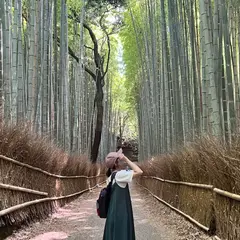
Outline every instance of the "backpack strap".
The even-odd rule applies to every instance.
[[[115,178],[117,172],[113,172],[111,176],[111,181],[110,182],[112,183],[114,178]]]

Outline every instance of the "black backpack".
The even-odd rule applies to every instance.
[[[116,172],[113,172],[111,176],[111,180],[107,186],[108,187],[103,188],[100,193],[99,196],[99,197],[96,202],[97,213],[100,218],[106,218],[107,216],[108,209],[110,201],[111,196],[111,192],[112,182],[116,174]]]

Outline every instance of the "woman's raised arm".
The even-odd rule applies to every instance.
[[[126,162],[128,166],[132,169],[134,173],[133,172],[133,177],[135,177],[140,176],[143,172],[137,165],[130,160],[123,154],[121,154],[119,158],[121,159],[119,160],[122,160]]]

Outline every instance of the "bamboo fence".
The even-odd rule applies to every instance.
[[[42,218],[49,215],[51,213],[59,206],[63,205],[67,202],[72,200],[83,193],[92,189],[105,182],[105,176],[100,170],[96,176],[88,176],[84,175],[74,176],[64,176],[50,173],[41,169],[15,160],[4,156],[0,155],[0,231],[3,226],[16,225],[20,225],[26,222],[32,221],[36,218]]]
[[[163,203],[202,229],[210,234],[216,234],[215,239],[224,239],[233,240],[240,239],[240,222],[239,218],[240,202],[240,195],[216,188],[212,185],[178,181],[167,180],[165,179],[153,176],[142,176],[137,183],[149,192],[154,197],[159,201]]]

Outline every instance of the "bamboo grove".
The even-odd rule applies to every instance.
[[[1,122],[14,125],[23,122],[42,135],[48,135],[68,152],[86,154],[96,161],[97,154],[101,158],[110,150],[116,148],[116,135],[121,135],[126,124],[129,131],[129,123],[138,120],[140,159],[145,159],[174,150],[198,137],[208,134],[230,144],[239,133],[240,98],[239,94],[240,62],[239,56],[240,40],[240,23],[239,12],[240,2],[236,0],[139,0],[118,1],[125,6],[120,8],[117,1],[101,1],[101,9],[98,1],[54,0],[5,0],[0,2],[0,94]],[[124,77],[119,73],[118,64],[119,41],[123,45]],[[107,13],[118,14],[119,23],[107,22]]]
[[[240,1],[228,0],[144,0],[137,1],[133,0],[128,3],[128,8],[125,14],[125,21],[127,26],[122,33],[122,37],[124,44],[124,59],[126,63],[126,76],[133,79],[130,89],[131,95],[135,97],[138,117],[140,147],[140,159],[145,159],[155,155],[168,152],[174,150],[197,137],[209,134],[230,144],[239,133],[239,95],[240,61],[239,57],[240,43]]]
[[[68,152],[90,155],[94,139],[94,132],[97,124],[96,91],[97,83],[94,77],[99,68],[94,62],[93,51],[93,39],[98,37],[99,56],[104,55],[106,51],[106,38],[111,38],[106,34],[104,35],[105,28],[99,29],[87,21],[87,1],[43,0],[2,0],[0,4],[0,45],[1,49],[0,60],[0,94],[1,122],[10,125],[14,125],[24,122],[33,130],[44,136],[48,136]],[[103,108],[102,117],[104,124],[99,157],[104,156],[109,149],[115,148],[115,132],[114,125],[117,117],[109,118],[113,111],[111,103],[110,82],[111,71],[105,71],[105,84],[102,90],[104,94],[100,102]],[[115,56],[113,53],[108,61],[114,61]],[[102,66],[105,68],[106,63]]]

